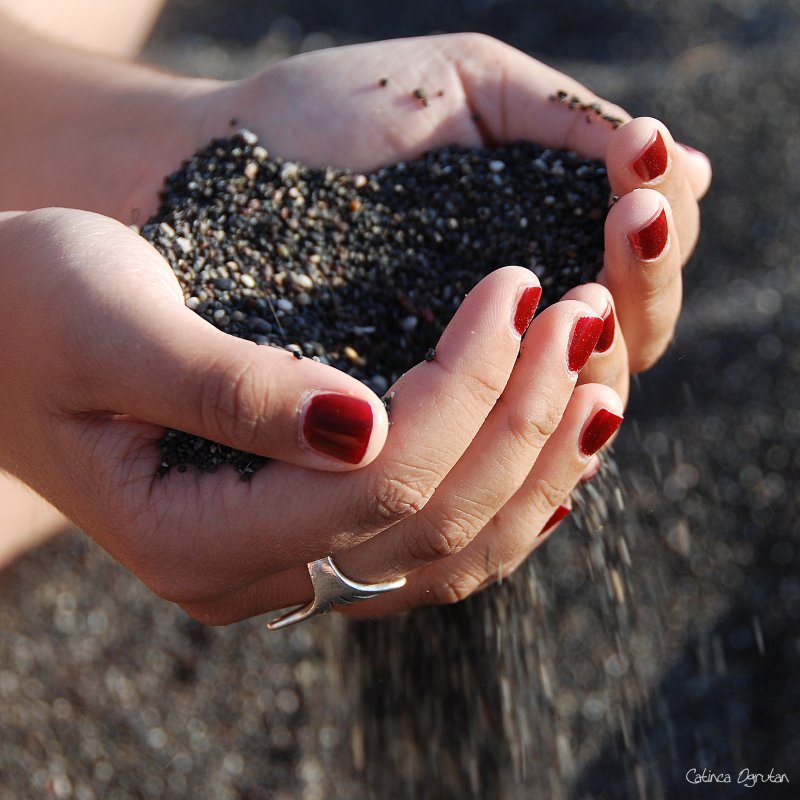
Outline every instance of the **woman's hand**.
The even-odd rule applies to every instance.
[[[572,79],[494,39],[478,34],[453,34],[335,48],[285,59],[252,78],[210,89],[206,95],[201,140],[231,132],[230,122],[256,131],[272,154],[318,166],[329,165],[368,171],[388,163],[415,158],[431,148],[456,143],[472,146],[526,139],[547,147],[566,148],[607,162],[612,190],[619,197],[606,222],[606,261],[598,280],[611,290],[630,357],[625,373],[643,371],[654,363],[671,340],[681,303],[681,268],[693,250],[699,230],[698,199],[707,191],[711,173],[706,156],[676,144],[664,125],[650,118],[632,120],[622,109],[602,99]],[[605,382],[623,392],[628,375],[610,375],[605,364],[597,363],[581,379]]]
[[[408,573],[406,588],[357,609],[361,613],[391,613],[423,603],[456,600],[513,568],[541,541],[539,535],[621,418],[622,401],[611,388],[590,383],[575,389],[578,372],[592,355],[611,296],[600,286],[583,287],[530,321],[540,292],[531,272],[514,266],[493,272],[468,295],[438,345],[434,362],[416,365],[392,387],[392,427],[388,437],[384,405],[361,384],[332,368],[225,335],[185,308],[176,278],[153,248],[119,223],[87,212],[49,209],[0,218],[0,273],[6,310],[2,318],[0,463],[46,497],[161,596],[178,603],[202,621],[224,623],[309,599],[310,581],[304,564],[333,552],[344,572],[361,581]],[[211,474],[172,472],[157,479],[160,456],[157,445],[167,425],[274,458],[245,483],[230,469]],[[371,423],[363,457],[356,465],[319,452],[307,437],[308,392],[349,399],[368,411]],[[612,345],[603,357],[624,361],[624,349]]]

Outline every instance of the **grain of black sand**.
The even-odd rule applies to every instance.
[[[381,395],[410,367],[427,357],[467,292],[492,269],[510,264],[528,267],[539,276],[544,292],[543,307],[569,288],[593,278],[602,265],[603,227],[610,194],[604,165],[569,152],[543,149],[529,142],[484,149],[442,148],[413,161],[391,165],[367,175],[332,169],[313,170],[294,162],[273,159],[252,133],[246,132],[213,142],[169,178],[159,211],[140,231],[166,257],[181,282],[188,306],[222,331],[264,345],[275,345],[334,366],[359,379]],[[171,430],[162,441],[161,475],[174,467],[183,472],[190,464],[207,471],[228,463],[247,479],[265,459]]]

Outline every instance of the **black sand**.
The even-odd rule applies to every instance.
[[[418,160],[390,165],[369,176],[331,169],[311,170],[298,163],[272,159],[250,131],[212,142],[169,178],[158,212],[141,230],[166,258],[179,278],[188,306],[221,331],[264,345],[278,346],[345,371],[383,396],[400,375],[425,358],[433,358],[437,341],[468,291],[495,267],[511,264],[528,267],[539,277],[543,290],[541,308],[558,299],[568,288],[593,278],[603,264],[603,225],[611,195],[604,166],[566,151],[545,150],[529,142],[479,150],[450,147],[430,152]],[[184,472],[189,464],[207,472],[230,464],[247,480],[265,459],[170,430],[162,442],[162,475],[174,467]]]

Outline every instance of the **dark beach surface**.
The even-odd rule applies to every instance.
[[[438,773],[417,798],[792,797],[800,780],[800,400],[800,236],[797,170],[800,148],[800,4],[775,0],[535,3],[478,1],[428,3],[192,2],[170,3],[147,51],[150,60],[192,73],[236,77],[282,55],[326,45],[446,30],[483,30],[538,56],[632,111],[662,118],[677,137],[710,153],[715,167],[715,184],[703,207],[703,235],[686,273],[686,305],[675,343],[661,364],[638,380],[616,450],[625,509],[613,524],[589,536],[567,524],[536,556],[530,618],[540,675],[528,698],[540,757],[508,771],[490,789],[451,791],[453,766],[442,753]],[[261,619],[220,630],[201,627],[151,594],[91,543],[76,533],[56,539],[0,573],[0,798],[363,798],[376,788],[340,757],[351,748],[348,712],[327,652],[344,629],[341,620],[327,619],[269,636]],[[790,785],[736,783],[741,771],[787,774]],[[497,729],[501,742],[503,720],[483,708],[487,719],[465,718],[464,731]],[[501,656],[485,660],[486,673],[515,666],[513,642],[502,642]],[[687,772],[704,769],[733,783],[700,786],[687,782]],[[475,771],[491,772],[493,741],[485,742]],[[440,715],[456,718],[460,697],[447,697]],[[387,686],[363,674],[378,701]],[[355,752],[371,752],[356,731]],[[420,696],[420,705],[432,709],[437,698]],[[415,744],[426,755],[424,729]],[[481,690],[464,683],[465,696]]]

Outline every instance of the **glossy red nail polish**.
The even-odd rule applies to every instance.
[[[666,145],[660,132],[656,131],[655,135],[639,158],[633,162],[633,168],[637,175],[644,181],[651,181],[664,174],[668,165],[668,153]]]
[[[658,216],[651,222],[639,231],[629,234],[628,238],[634,252],[639,259],[650,260],[657,258],[664,250],[666,246],[669,232],[666,213],[663,208]]]
[[[613,307],[609,306],[608,312],[603,319],[603,327],[599,338],[595,347],[595,352],[601,353],[607,351],[612,345],[614,338],[616,325]]]
[[[339,394],[327,393],[314,395],[308,405],[303,424],[303,433],[306,443],[316,451],[351,464],[358,464],[363,458],[367,449],[373,425],[373,412],[369,403],[360,399]]]
[[[585,428],[581,436],[579,445],[580,451],[584,456],[590,456],[597,452],[608,440],[619,427],[624,418],[605,409],[599,409]]]
[[[579,372],[586,363],[594,350],[603,329],[603,320],[598,317],[582,317],[576,321],[568,351],[568,369],[573,372]]]
[[[536,286],[532,286],[524,289],[516,307],[513,324],[516,331],[520,336],[523,336],[531,322],[541,297],[542,291],[540,287]]]
[[[563,505],[559,505],[556,509],[540,532],[540,536],[544,534],[551,529],[563,519],[571,512],[571,509]]]

